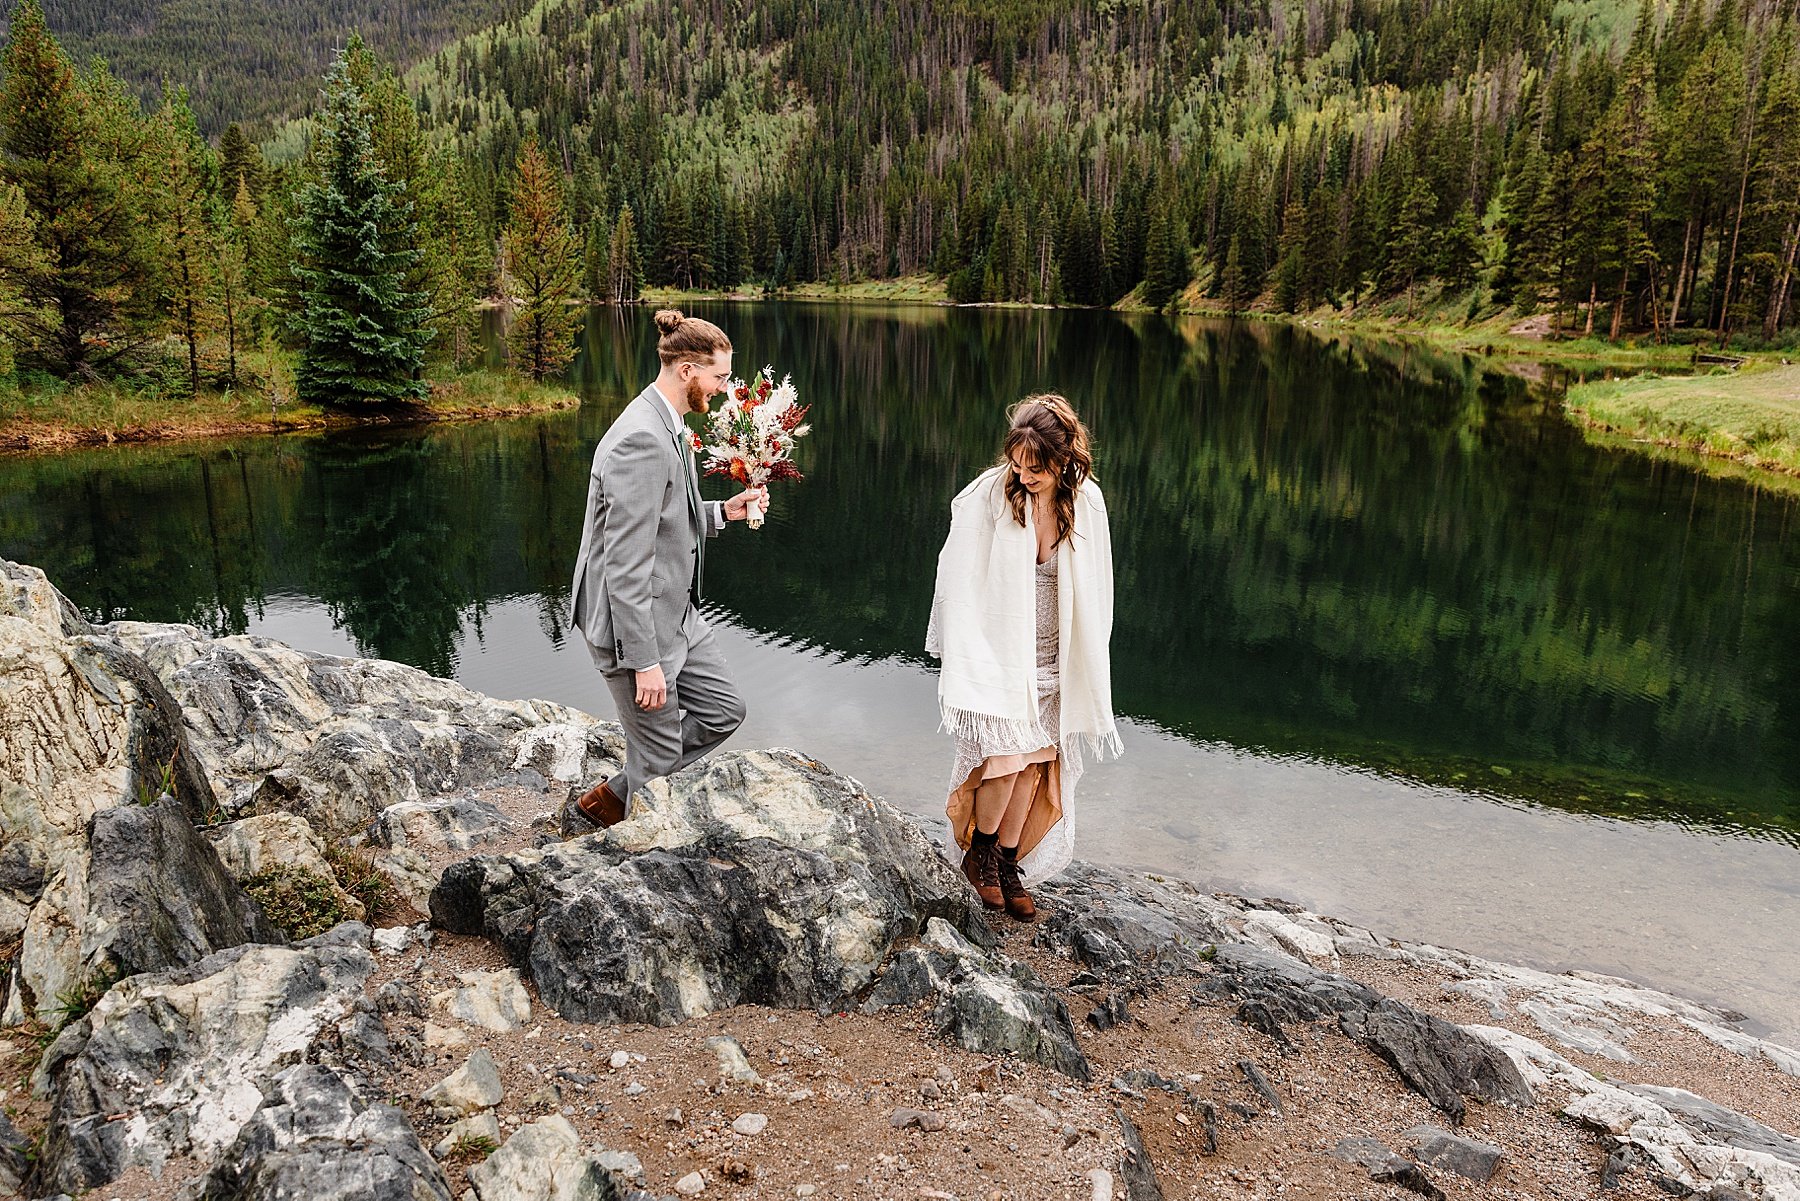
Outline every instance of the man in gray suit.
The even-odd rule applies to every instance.
[[[615,700],[627,748],[624,771],[564,805],[565,834],[624,821],[637,789],[706,755],[738,728],[745,716],[744,704],[730,680],[716,639],[698,612],[707,539],[718,535],[727,521],[744,519],[748,501],[767,506],[766,489],[751,489],[723,502],[702,502],[686,413],[705,413],[731,376],[731,344],[721,329],[709,322],[669,310],[657,313],[661,370],[656,380],[629,404],[604,435],[594,454],[581,545],[574,575],[572,617]]]

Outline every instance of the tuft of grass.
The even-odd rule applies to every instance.
[[[107,992],[121,977],[115,969],[102,968],[59,991],[53,1004],[40,1010],[39,1016],[46,1028],[43,1043],[45,1047],[66,1026],[87,1016]]]
[[[375,866],[372,854],[367,851],[327,844],[325,856],[343,890],[363,904],[368,918],[373,919],[379,912],[392,906],[395,900],[393,884],[389,877]]]
[[[485,1160],[500,1148],[495,1140],[484,1135],[462,1135],[452,1144],[444,1161],[447,1165],[460,1166],[477,1163]]]
[[[352,914],[345,905],[337,881],[324,875],[288,864],[278,864],[243,881],[243,888],[261,907],[266,917],[294,940],[314,937],[351,918]]]

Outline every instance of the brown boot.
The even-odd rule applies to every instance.
[[[581,796],[576,803],[578,809],[588,818],[603,829],[624,821],[626,816],[626,805],[610,788],[610,780],[605,780]]]
[[[1004,901],[999,875],[999,854],[995,841],[973,841],[965,853],[962,863],[963,873],[979,897],[984,907],[997,910],[1003,907]]]
[[[1036,913],[1034,901],[1022,882],[1016,858],[1017,847],[999,848],[995,858],[999,885],[1007,912],[1017,920],[1028,923],[1034,920]]]

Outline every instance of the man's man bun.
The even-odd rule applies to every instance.
[[[661,334],[666,335],[674,333],[684,320],[684,315],[679,309],[666,309],[655,312],[654,323]]]

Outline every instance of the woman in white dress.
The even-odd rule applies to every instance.
[[[939,698],[944,727],[956,737],[956,756],[946,808],[963,871],[986,906],[1030,922],[1036,909],[1027,887],[1060,871],[1072,858],[1074,797],[1087,757],[1117,756],[1122,751],[1111,707],[1109,646],[1113,603],[1111,547],[1104,500],[1093,479],[1089,434],[1064,397],[1046,393],[1029,397],[1011,409],[1001,462],[980,475],[953,500],[951,530],[939,559],[927,650],[941,659]]]

